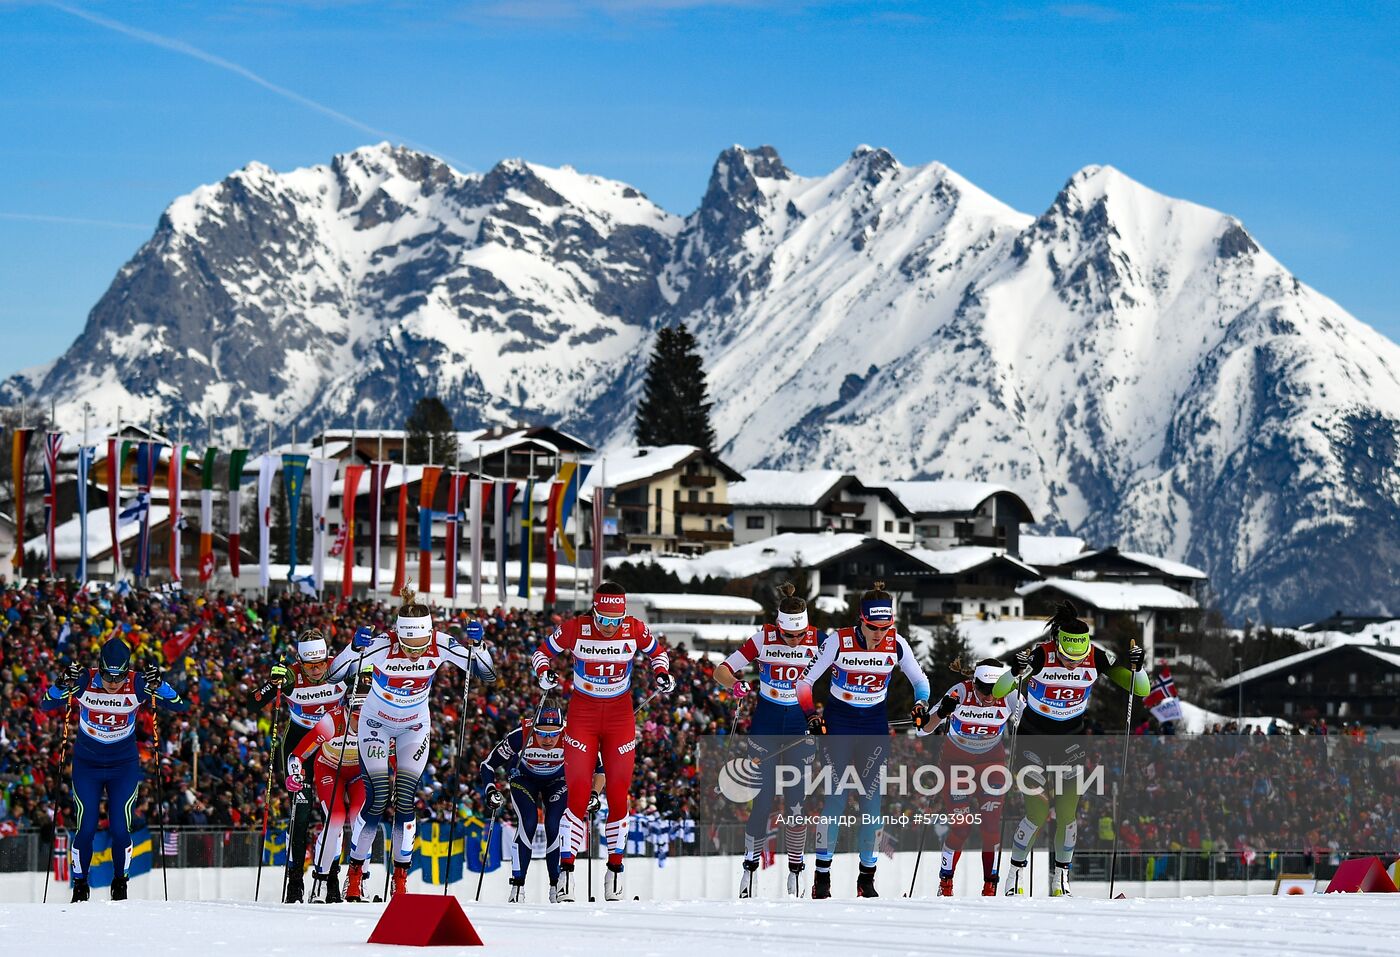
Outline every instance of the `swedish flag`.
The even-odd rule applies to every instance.
[[[421,871],[424,881],[435,885],[462,879],[465,854],[467,843],[466,832],[459,826],[449,848],[450,824],[430,823],[418,830],[414,852],[413,869]]]
[[[280,866],[285,864],[288,840],[287,832],[284,828],[281,832],[269,833],[263,845],[263,861],[264,865]]]
[[[466,837],[465,844],[468,852],[466,862],[467,868],[474,872],[486,871],[491,872],[500,867],[502,862],[502,833],[499,821],[490,824],[473,815],[466,820],[464,827]]]
[[[110,885],[115,874],[114,870],[111,837],[108,831],[99,831],[94,840],[94,848],[88,872],[88,880],[91,887],[105,887]],[[126,868],[126,877],[136,877],[152,871],[153,847],[150,830],[142,829],[131,834],[131,849]]]

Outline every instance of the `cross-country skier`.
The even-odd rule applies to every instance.
[[[296,794],[306,787],[306,764],[314,759],[311,769],[313,788],[324,823],[314,853],[314,878],[325,884],[327,904],[342,901],[339,873],[339,865],[345,825],[362,810],[367,795],[359,760],[358,729],[361,708],[369,694],[373,671],[367,667],[352,681],[341,702],[323,715],[312,730],[303,736],[287,760],[287,791]]]
[[[631,692],[633,661],[639,653],[650,659],[657,693],[673,693],[676,682],[669,672],[669,658],[665,649],[642,621],[627,614],[625,590],[615,582],[602,582],[594,593],[592,613],[566,620],[538,646],[531,660],[541,688],[547,692],[559,686],[559,679],[551,667],[554,658],[568,651],[573,655],[573,690],[565,736],[565,770],[569,798],[563,829],[566,848],[575,855],[583,846],[591,781],[600,751],[605,775],[608,816],[606,831],[609,854],[604,884],[605,900],[621,899],[623,892],[623,863],[630,787],[636,756],[636,718]],[[561,862],[560,900],[573,900],[571,861]]]
[[[330,679],[343,681],[359,663],[372,667],[371,693],[362,707],[359,734],[359,757],[369,793],[364,807],[352,822],[352,846],[345,890],[345,899],[363,899],[363,869],[382,818],[390,801],[389,773],[391,744],[395,753],[392,893],[404,893],[413,852],[416,823],[415,801],[420,778],[426,764],[432,729],[429,695],[438,669],[449,664],[492,684],[497,676],[482,640],[481,623],[473,621],[464,629],[465,644],[434,628],[430,607],[416,601],[414,590],[405,587],[393,632],[375,636],[367,626],[357,630],[350,646],[341,651],[332,665]]]
[[[1047,821],[1050,807],[1044,790],[1055,790],[1054,866],[1050,896],[1070,896],[1069,874],[1076,842],[1076,817],[1080,794],[1073,775],[1060,773],[1048,777],[1032,768],[1058,766],[1070,768],[1084,765],[1087,756],[1076,737],[1082,733],[1093,687],[1100,677],[1107,676],[1113,683],[1139,697],[1146,697],[1151,687],[1144,668],[1145,650],[1135,645],[1129,651],[1127,668],[1115,663],[1113,655],[1091,643],[1089,626],[1078,618],[1073,605],[1065,602],[1047,624],[1055,636],[1016,653],[1016,672],[1030,675],[1026,687],[1026,702],[1017,730],[1017,763],[1028,770],[1024,779],[1038,791],[1025,794],[1026,815],[1014,831],[1006,895],[1021,894],[1021,880],[1037,831]],[[999,682],[993,694],[1005,694],[1017,678],[1009,672]]]
[[[1005,736],[1020,707],[1019,693],[1013,688],[1003,697],[996,697],[993,692],[1008,668],[995,658],[982,659],[964,682],[953,685],[939,702],[937,713],[940,723],[933,733],[945,733],[939,761],[948,790],[947,809],[952,822],[944,840],[941,853],[939,896],[952,896],[953,878],[965,842],[976,820],[982,847],[983,896],[995,896],[998,882],[997,864],[1004,794],[985,787],[988,768],[1006,768]],[[954,768],[966,776],[955,784]]]
[[[804,891],[802,879],[807,826],[793,821],[802,815],[803,790],[799,781],[778,793],[777,772],[780,757],[784,766],[809,766],[815,755],[815,743],[806,739],[806,718],[798,702],[797,681],[819,654],[819,632],[810,625],[805,600],[796,596],[792,583],[782,583],[776,623],[763,626],[715,669],[715,681],[741,699],[750,693],[747,683],[737,677],[750,663],[757,663],[759,675],[758,699],[749,728],[748,756],[760,764],[760,792],[752,803],[745,829],[745,851],[739,898],[753,897],[755,876],[767,838],[767,826],[775,799],[781,797],[789,820],[784,829],[788,864],[787,893],[800,898]]]
[[[557,706],[547,706],[539,710],[537,721],[526,720],[499,742],[481,765],[481,778],[489,806],[496,812],[509,798],[517,820],[516,839],[517,866],[510,879],[510,903],[523,901],[523,888],[532,858],[535,835],[542,813],[551,904],[559,900],[560,853],[561,849],[560,826],[567,803],[564,748],[562,737],[565,726],[563,711]],[[590,813],[598,806],[597,787],[601,779],[596,775],[588,806]]]
[[[99,817],[99,803],[106,793],[113,868],[110,892],[112,901],[126,900],[131,847],[131,820],[142,772],[136,738],[137,712],[142,705],[158,706],[170,712],[185,712],[189,706],[163,678],[154,663],[139,672],[132,670],[131,651],[121,638],[111,638],[102,647],[99,668],[84,668],[76,662],[69,667],[58,685],[50,687],[40,705],[45,712],[69,708],[71,701],[77,703],[78,729],[73,748],[72,791],[77,823],[73,844],[73,902],[90,900],[89,871]]]
[[[860,624],[854,628],[841,628],[826,634],[817,657],[798,681],[796,691],[811,734],[826,735],[823,750],[832,772],[832,792],[824,801],[823,820],[816,833],[816,868],[811,897],[830,898],[830,869],[836,846],[838,816],[843,812],[849,795],[839,786],[844,771],[855,767],[861,790],[857,805],[863,817],[857,838],[860,857],[857,897],[877,897],[874,881],[877,861],[875,847],[881,804],[879,784],[889,749],[890,733],[885,705],[891,676],[898,667],[913,687],[915,701],[910,715],[915,728],[924,728],[931,719],[928,710],[929,684],[905,638],[896,632],[894,600],[879,580],[861,597]],[[830,696],[823,712],[816,712],[812,685],[831,668]]]
[[[320,630],[313,628],[302,633],[297,644],[297,662],[290,667],[280,663],[273,666],[267,679],[252,692],[253,701],[260,707],[275,705],[279,694],[287,709],[288,721],[281,735],[280,753],[273,756],[276,768],[285,768],[287,758],[323,716],[342,699],[346,684],[329,679],[330,664],[327,644]],[[303,871],[311,816],[309,796],[303,791],[289,792],[291,807],[291,822],[286,859],[287,883],[285,903],[300,903],[304,895]]]

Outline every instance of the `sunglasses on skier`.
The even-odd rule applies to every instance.
[[[602,616],[595,611],[593,617],[598,624],[603,627],[618,627],[623,623],[625,616],[610,617]]]

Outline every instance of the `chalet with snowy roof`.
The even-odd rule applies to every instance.
[[[1113,547],[1078,553],[1055,567],[1038,566],[1049,577],[1071,578],[1082,581],[1100,581],[1136,584],[1160,584],[1199,599],[1198,591],[1209,579],[1204,571],[1183,563],[1140,552],[1124,551]]]
[[[1388,727],[1400,727],[1400,646],[1360,641],[1345,641],[1299,653],[1246,670],[1221,682],[1213,691],[1214,709],[1229,716],[1241,711],[1246,716],[1280,716],[1296,723],[1324,719],[1330,724],[1355,722]]]
[[[883,483],[913,516],[914,541],[921,547],[935,549],[966,545],[975,545],[1004,549],[1012,556],[1019,555],[1020,525],[1035,523],[1035,518],[1024,500],[1008,487],[988,482],[953,480],[914,480]]]
[[[744,473],[744,482],[730,489],[729,496],[733,511],[734,543],[740,545],[785,533],[852,532],[904,547],[914,545],[913,514],[889,488],[865,485],[855,476],[832,470],[794,471],[752,468]]]
[[[961,545],[943,549],[913,548],[906,553],[922,567],[909,575],[911,583],[908,611],[915,623],[956,622],[968,619],[988,620],[1021,618],[1025,613],[1024,600],[1018,589],[1043,577],[1036,569],[1002,549],[979,545]]]
[[[608,549],[629,552],[699,554],[716,549],[728,549],[734,542],[729,495],[730,484],[743,482],[743,475],[723,462],[713,453],[689,444],[657,447],[635,447],[612,450],[603,455],[600,465],[591,472],[579,498],[591,509],[594,489],[603,484],[608,488],[604,528],[617,528]]]
[[[1141,642],[1150,659],[1175,656],[1176,639],[1188,617],[1200,609],[1194,596],[1160,583],[1149,583],[1052,578],[1022,586],[1018,591],[1025,599],[1025,614],[1048,618],[1065,599],[1071,601],[1096,630],[1101,630],[1115,620],[1128,620],[1137,627]]]
[[[763,615],[763,606],[754,600],[737,596],[688,593],[662,593],[632,592],[627,595],[629,612],[646,621],[653,632],[666,639],[668,645],[673,648],[682,643],[696,652],[714,657],[726,656],[737,645],[753,634]]]

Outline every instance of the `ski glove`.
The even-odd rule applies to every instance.
[[[669,695],[676,689],[676,679],[668,672],[662,671],[655,674],[655,683],[657,690],[663,694]]]
[[[741,700],[749,695],[750,689],[746,681],[736,680],[730,690],[733,697],[737,700]]]
[[[537,679],[539,687],[545,691],[551,691],[558,687],[560,683],[558,676],[550,668],[546,667],[537,672]]]
[[[294,794],[301,791],[305,785],[304,770],[300,759],[292,755],[288,760],[288,774],[286,784],[286,791]]]
[[[496,811],[503,807],[505,800],[505,792],[497,787],[491,787],[486,794],[486,800],[488,805],[492,811]]]
[[[270,677],[273,683],[281,686],[285,689],[290,684],[292,677],[292,671],[280,662],[271,668],[270,673]]]
[[[807,733],[810,735],[825,735],[827,730],[823,715],[819,712],[813,712],[807,716]]]
[[[356,650],[363,650],[368,648],[372,644],[374,639],[373,630],[368,626],[361,626],[354,634],[352,640],[352,647]]]
[[[60,684],[60,689],[65,697],[70,697],[77,692],[77,689],[84,669],[81,665],[75,662],[69,666],[64,675]]]
[[[587,806],[587,812],[590,816],[597,811],[601,805],[601,801],[598,792],[592,791]]]
[[[930,716],[926,702],[916,701],[911,710],[911,720],[914,727],[920,730],[924,729],[929,722]]]
[[[950,693],[940,700],[937,710],[937,714],[940,719],[948,717],[960,704],[960,700],[957,696]]]
[[[1146,652],[1144,647],[1135,645],[1129,649],[1128,658],[1130,669],[1135,672],[1141,671],[1145,662]]]
[[[1033,657],[1033,649],[1027,648],[1017,652],[1014,658],[1017,672],[1022,673],[1030,669],[1032,665]]]
[[[467,641],[474,644],[480,644],[484,639],[484,629],[479,620],[471,620],[466,625],[464,631],[464,636]]]
[[[157,697],[157,692],[164,682],[161,673],[155,664],[149,664],[142,673],[147,693],[153,697]]]

